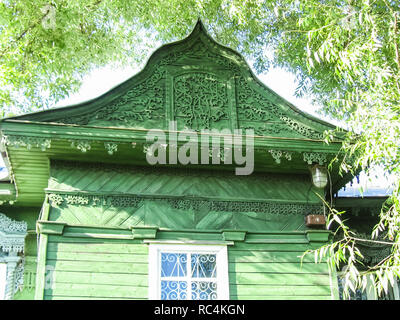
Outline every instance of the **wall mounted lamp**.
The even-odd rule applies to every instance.
[[[310,168],[312,179],[313,184],[318,188],[325,188],[328,182],[328,172],[326,168],[325,167],[318,164],[315,164]]]

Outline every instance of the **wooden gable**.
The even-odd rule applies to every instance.
[[[163,46],[152,54],[143,70],[135,76],[94,100],[71,106],[15,117],[10,119],[69,124],[84,126],[129,128],[142,129],[171,129],[171,121],[175,121],[174,130],[192,129],[197,131],[207,129],[230,129],[253,129],[257,136],[283,137],[305,139],[322,140],[324,131],[335,127],[302,112],[268,88],[257,79],[242,56],[236,52],[217,43],[209,36],[200,20],[192,32],[186,39]]]

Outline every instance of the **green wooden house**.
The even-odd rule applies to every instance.
[[[328,187],[318,187],[313,184],[310,168],[316,165],[325,166],[340,152],[342,138],[338,135],[329,145],[323,142],[324,131],[334,129],[332,125],[304,113],[269,89],[258,80],[240,54],[215,42],[207,33],[200,21],[186,39],[162,46],[154,52],[141,72],[97,98],[80,104],[4,119],[0,122],[2,155],[10,176],[0,183],[0,284],[0,297],[8,299],[318,299],[339,299],[337,275],[325,263],[315,264],[313,257],[306,256],[301,265],[300,257],[306,250],[320,247],[331,240],[331,234],[322,224],[324,209],[321,199],[337,192],[354,177],[339,175],[337,166],[330,169]],[[195,145],[193,137],[204,143]],[[250,172],[238,172],[250,166]]]

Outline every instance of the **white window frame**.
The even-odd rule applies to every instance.
[[[7,283],[7,264],[4,262],[0,261],[0,300],[4,300],[5,298],[5,294]]]
[[[209,245],[183,244],[149,244],[149,270],[148,274],[149,282],[149,300],[161,300],[161,253],[166,252],[176,253],[209,254],[216,254],[216,259],[217,275],[216,279],[217,285],[217,300],[228,300],[229,298],[228,260],[227,249],[227,245]],[[189,293],[187,296],[188,300],[192,299]]]

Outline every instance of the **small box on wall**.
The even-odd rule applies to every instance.
[[[325,216],[323,215],[316,215],[312,214],[306,216],[306,226],[309,227],[321,227],[325,226],[326,222]]]

